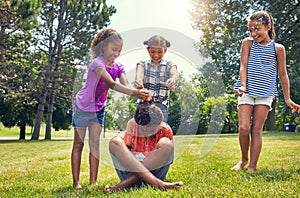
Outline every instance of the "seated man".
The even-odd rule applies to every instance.
[[[162,122],[163,118],[162,111],[157,106],[146,103],[138,104],[138,105],[133,119],[128,121],[127,127],[124,138],[118,137],[119,136],[112,138],[109,144],[109,148],[114,165],[121,182],[115,185],[105,187],[105,191],[109,193],[124,189],[132,186],[139,187],[143,184],[149,184],[154,187],[164,190],[168,189],[181,188],[184,184],[181,182],[170,183],[168,182],[164,181],[170,165],[173,161],[174,152],[173,135],[172,129],[166,123]]]

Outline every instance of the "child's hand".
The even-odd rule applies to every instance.
[[[138,89],[143,89],[144,88],[143,83],[141,80],[136,80],[135,83],[135,87]]]
[[[149,90],[147,98],[145,99],[143,100],[147,102],[148,102],[152,100],[152,94]]]
[[[170,90],[174,90],[175,88],[175,86],[177,82],[174,80],[170,78],[170,80],[169,78],[166,82],[166,85]]]
[[[242,96],[246,90],[246,86],[242,86],[240,87],[236,90],[236,94],[239,96]]]
[[[148,90],[144,89],[137,89],[132,93],[132,97],[133,96],[139,99],[144,100],[147,98],[148,98],[149,94],[149,92],[152,93]]]
[[[286,104],[291,108],[292,112],[293,113],[297,112],[300,113],[300,105],[299,105],[295,103],[290,99],[288,99],[287,101],[286,99]]]

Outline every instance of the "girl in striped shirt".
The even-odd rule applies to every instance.
[[[271,106],[274,99],[277,95],[277,84],[276,80],[277,76],[277,68],[284,95],[285,102],[291,109],[293,113],[297,111],[300,112],[300,106],[292,101],[290,97],[290,93],[289,80],[286,68],[286,55],[284,46],[274,42],[275,38],[274,24],[272,16],[267,11],[259,11],[252,14],[248,21],[248,28],[250,33],[250,37],[244,39],[241,46],[240,65],[240,75],[235,87],[235,90],[238,96],[238,108],[239,130],[239,142],[242,155],[241,160],[230,170],[242,170],[248,162],[248,152],[250,147],[250,160],[248,168],[248,172],[252,172],[256,170],[259,156],[261,151],[262,143],[262,130],[269,111],[271,110]]]

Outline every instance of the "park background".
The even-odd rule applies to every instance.
[[[70,125],[74,96],[84,81],[84,74],[89,63],[88,50],[91,40],[100,29],[110,27],[125,35],[129,35],[125,39],[133,40],[137,38],[144,39],[136,41],[139,45],[134,48],[124,47],[128,50],[118,58],[126,67],[131,81],[136,62],[148,58],[142,42],[150,37],[148,30],[161,34],[171,41],[171,46],[165,57],[178,64],[178,69],[181,74],[181,81],[171,95],[169,123],[177,137],[177,142],[182,142],[173,173],[173,179],[180,179],[180,164],[185,164],[184,168],[195,166],[191,173],[199,176],[187,179],[192,195],[240,195],[230,184],[239,185],[239,178],[248,182],[259,178],[270,178],[257,183],[267,186],[269,181],[274,182],[270,190],[257,190],[260,195],[270,194],[277,196],[288,194],[292,197],[299,193],[299,187],[295,187],[295,183],[299,182],[299,114],[293,114],[285,104],[279,81],[278,80],[279,96],[273,104],[273,109],[269,114],[264,130],[266,145],[271,147],[264,157],[273,164],[262,163],[264,170],[253,177],[245,173],[234,175],[232,183],[224,186],[227,190],[211,192],[212,188],[207,186],[209,182],[216,186],[225,183],[227,177],[232,177],[231,173],[225,173],[218,183],[216,175],[207,181],[202,181],[203,171],[197,172],[198,165],[209,168],[205,161],[220,175],[232,165],[238,157],[236,96],[232,90],[239,71],[239,52],[242,39],[248,36],[246,20],[250,13],[256,10],[267,10],[272,14],[275,20],[276,41],[284,45],[287,53],[287,68],[290,79],[291,97],[296,102],[300,101],[299,89],[299,32],[300,6],[299,1],[277,1],[256,0],[246,1],[214,0],[210,1],[194,0],[164,0],[92,1],[62,0],[58,1],[20,0],[5,1],[1,0],[0,77],[0,130],[1,142],[1,191],[10,192],[19,183],[20,189],[16,191],[24,195],[41,195],[44,188],[51,195],[58,195],[73,194],[72,189],[60,190],[55,194],[53,188],[42,185],[40,180],[29,185],[32,192],[22,191],[26,184],[36,173],[37,169],[31,169],[28,163],[37,160],[34,156],[51,156],[59,151],[55,149],[62,142],[65,146],[60,155],[34,165],[54,170],[51,162],[64,165],[48,178],[55,185],[55,174],[59,174],[66,187],[70,181],[69,156],[73,132]],[[113,135],[122,134],[127,122],[132,116],[135,106],[135,99],[110,91],[106,115],[106,122],[102,140],[107,140]],[[221,157],[220,152],[231,149],[234,144],[235,152]],[[32,177],[22,178],[20,168],[25,168],[26,175],[33,171]],[[191,43],[187,49],[186,44],[178,45],[180,38],[187,39]],[[214,158],[220,159],[233,158],[234,161],[218,163]],[[110,170],[102,175],[113,175],[113,181],[117,181],[114,171]],[[206,183],[206,191],[199,187],[194,182]],[[195,146],[199,152],[186,156]],[[83,195],[89,196],[89,189],[83,189]],[[54,140],[50,142],[40,141],[17,141],[24,140]],[[273,147],[272,141],[278,143],[278,148]],[[197,62],[196,53],[200,56],[201,61]],[[180,50],[193,50],[187,54]],[[58,172],[66,173],[66,178]],[[255,184],[250,189],[258,189]],[[215,148],[217,155],[212,154]],[[210,158],[202,158],[210,154]]]

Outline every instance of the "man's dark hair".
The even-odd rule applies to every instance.
[[[146,103],[140,103],[139,105],[138,103],[134,116],[134,118],[137,124],[140,125],[144,126],[145,125],[158,125],[162,122],[163,118],[163,114],[160,108],[152,104]]]

